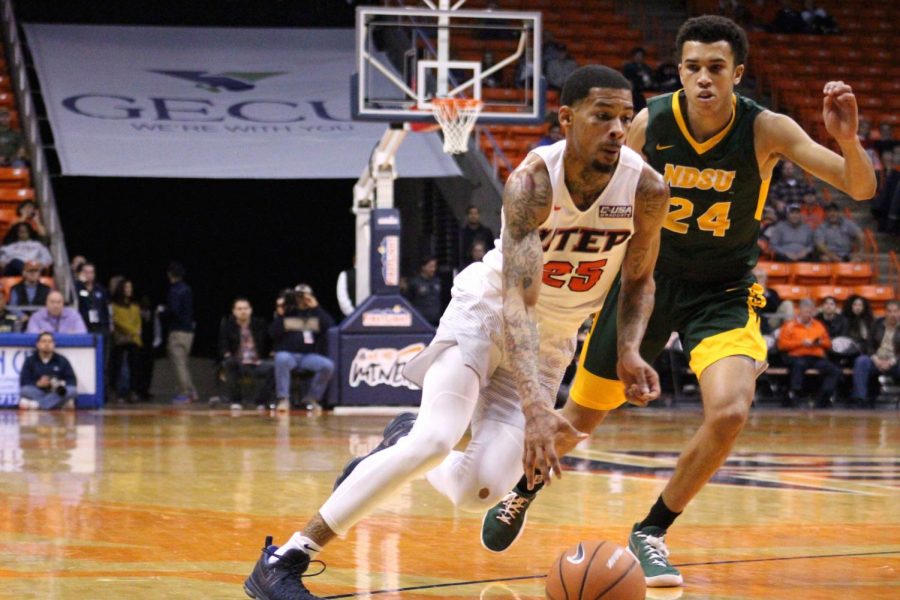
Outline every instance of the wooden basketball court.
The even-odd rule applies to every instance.
[[[158,409],[68,413],[0,412],[0,598],[65,598],[192,599],[245,598],[241,585],[256,561],[266,533],[282,541],[305,522],[329,492],[336,474],[351,455],[364,452],[376,445],[387,416],[283,415]],[[900,597],[900,421],[895,410],[875,411],[755,411],[731,459],[674,526],[667,541],[686,582],[683,589],[649,590],[648,598],[786,599],[891,599]],[[645,515],[671,471],[679,451],[700,421],[698,410],[626,409],[614,415],[569,461],[565,478],[544,491],[532,509],[525,534],[506,555],[489,554],[478,543],[481,515],[457,512],[423,480],[406,487],[392,502],[322,554],[328,570],[308,583],[322,597],[412,600],[430,598],[543,599],[543,576],[559,552],[580,540],[602,538],[624,543],[632,523]]]

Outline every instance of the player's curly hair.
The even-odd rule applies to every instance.
[[[735,58],[735,66],[745,64],[749,51],[749,43],[744,29],[728,18],[715,15],[705,15],[688,19],[679,29],[676,39],[676,48],[679,58],[682,54],[684,42],[695,41],[703,43],[714,43],[720,41],[726,41],[730,46]]]
[[[583,66],[573,71],[567,78],[564,84],[560,98],[560,104],[571,107],[588,96],[592,88],[631,89],[630,83],[620,72],[605,66],[595,64]]]

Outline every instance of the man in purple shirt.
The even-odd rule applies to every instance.
[[[86,327],[82,318],[78,311],[72,308],[64,306],[64,299],[61,293],[57,291],[53,291],[48,295],[45,307],[34,313],[29,320],[27,328],[27,333],[34,333],[51,332],[57,334],[80,334],[87,333]]]

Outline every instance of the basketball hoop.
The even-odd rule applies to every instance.
[[[450,154],[466,153],[468,146],[468,140],[483,106],[482,101],[468,98],[436,98],[431,101],[435,118],[443,130],[444,136],[443,152]]]

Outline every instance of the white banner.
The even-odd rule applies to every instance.
[[[329,29],[248,29],[137,27],[28,24],[24,25],[65,175],[156,177],[298,179],[358,178],[387,125],[357,122],[350,119],[350,77],[355,65],[354,30]],[[436,177],[461,175],[456,163],[443,152],[437,134],[408,134],[396,158],[400,177]]]

